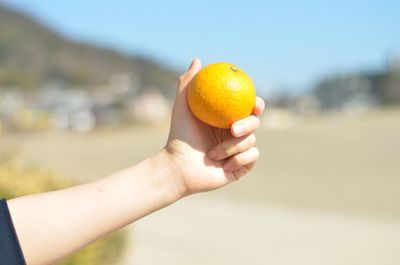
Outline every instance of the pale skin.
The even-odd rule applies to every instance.
[[[196,119],[191,113],[186,100],[187,84],[201,68],[201,61],[195,58],[190,67],[179,79],[175,104],[173,110],[169,137],[166,145],[159,153],[128,168],[96,181],[67,189],[17,198],[8,201],[11,214],[27,264],[32,265],[52,264],[109,233],[121,228],[190,194],[207,191],[219,188],[237,180],[249,172],[254,166],[260,153],[255,146],[254,132],[259,126],[260,122],[258,118],[264,111],[264,102],[258,97],[252,115],[234,123],[230,129],[219,129],[213,128]]]

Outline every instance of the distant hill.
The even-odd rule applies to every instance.
[[[338,75],[326,78],[317,83],[312,92],[316,97],[318,99],[322,109],[332,110],[362,105],[373,105],[377,106],[388,105],[396,105],[400,104],[400,64],[400,60],[396,58],[395,63],[388,65],[387,70],[371,72],[349,73],[342,75]]]
[[[79,86],[89,88],[106,84],[114,73],[128,73],[140,80],[140,87],[155,87],[159,89],[165,94],[169,94],[171,86],[175,83],[176,76],[175,72],[154,62],[138,56],[125,55],[108,49],[99,48],[89,44],[84,44],[69,40],[42,25],[30,17],[0,5],[0,87],[16,87],[24,89],[35,89],[47,82],[57,82],[68,87]]]

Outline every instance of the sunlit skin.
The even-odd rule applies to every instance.
[[[187,71],[179,78],[176,100],[173,110],[169,136],[166,146],[158,153],[130,167],[93,182],[63,190],[21,197],[8,201],[11,214],[27,264],[32,265],[51,264],[76,251],[104,235],[121,228],[190,194],[216,189],[237,180],[253,168],[259,155],[258,150],[254,147],[255,141],[254,131],[259,127],[260,122],[257,117],[264,112],[264,102],[258,98],[252,115],[233,124],[230,130],[212,128],[198,120],[191,114],[186,101],[186,85],[201,68],[200,60],[195,59]]]
[[[238,179],[252,169],[259,155],[259,151],[254,147],[255,143],[255,137],[253,133],[260,125],[260,121],[256,116],[262,114],[264,107],[263,99],[257,98],[255,107],[253,113],[254,115],[234,123],[231,129],[220,129],[209,126],[199,120],[191,113],[186,100],[186,87],[190,81],[201,68],[201,62],[196,58],[186,73],[180,77],[177,92],[176,100],[173,112],[170,133],[166,149],[170,153],[178,168],[183,179],[178,185],[179,189],[189,194],[196,192],[210,190],[218,188]]]

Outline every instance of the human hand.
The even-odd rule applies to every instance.
[[[187,86],[192,79],[201,68],[201,63],[199,59],[194,59],[190,67],[179,79],[175,104],[173,108],[170,132],[165,151],[172,164],[173,169],[171,178],[176,189],[182,196],[198,192],[216,189],[237,180],[251,170],[254,166],[259,156],[259,152],[255,146],[256,138],[254,132],[260,125],[259,115],[263,113],[265,105],[263,100],[257,96],[256,104],[252,115],[234,123],[230,129],[221,129],[212,127],[197,119],[191,112],[187,102]]]
[[[264,112],[264,102],[258,98],[252,115],[234,123],[230,129],[218,129],[207,125],[193,116],[187,104],[187,85],[201,68],[200,60],[195,59],[186,73],[181,76],[178,84],[175,104],[173,110],[170,132],[167,144],[161,152],[128,168],[92,182],[62,190],[36,194],[13,199],[8,204],[13,223],[24,257],[28,264],[52,264],[95,240],[168,205],[188,194],[215,189],[237,180],[253,168],[259,154],[255,146],[255,137],[253,133],[261,123],[257,117]]]

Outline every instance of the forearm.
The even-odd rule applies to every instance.
[[[34,195],[13,199],[8,202],[11,214],[23,252],[28,264],[48,264],[68,255],[93,241],[140,218],[168,205],[179,199],[180,195],[171,179],[173,171],[162,152],[155,156],[145,160],[130,168],[118,172],[97,181],[63,190]]]

